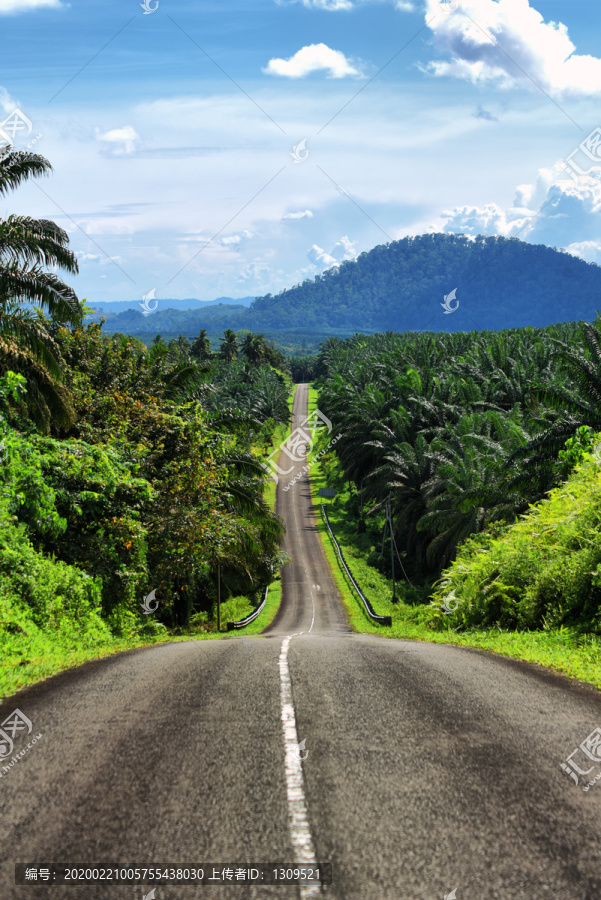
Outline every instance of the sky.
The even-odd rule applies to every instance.
[[[599,0],[204,0],[200,3],[163,0],[0,0],[0,142],[43,154],[54,166],[51,176],[30,181],[0,200],[0,218],[16,213],[52,219],[68,231],[81,273],[67,278],[81,298],[95,304],[117,300],[138,301],[153,289],[157,299],[261,296],[288,288],[382,243],[425,232],[505,235],[558,248],[601,265],[601,24]]]

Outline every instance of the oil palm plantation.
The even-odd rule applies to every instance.
[[[68,234],[51,221],[23,216],[12,215],[0,220],[0,374],[12,369],[27,378],[26,404],[33,420],[48,432],[51,425],[67,426],[74,420],[74,413],[69,393],[62,382],[63,360],[52,334],[52,328],[82,323],[83,309],[74,291],[51,269],[60,268],[72,274],[79,272],[76,257],[68,247]],[[0,198],[5,196],[29,178],[49,174],[53,168],[44,157],[26,152],[9,150],[0,155]]]

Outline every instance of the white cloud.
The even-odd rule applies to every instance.
[[[132,153],[135,149],[135,143],[139,140],[139,136],[133,127],[129,126],[110,130],[101,135],[96,128],[96,136],[98,140],[115,145],[113,153],[120,154],[127,154]]]
[[[340,260],[350,260],[356,258],[357,254],[354,246],[356,242],[351,241],[347,236],[343,236],[334,246],[332,253]]]
[[[76,254],[79,263],[86,262],[90,263],[95,262],[101,265],[107,265],[113,262],[122,262],[122,256],[114,255],[109,257],[100,254],[88,253],[84,251],[75,251],[75,256]],[[100,277],[106,277],[105,275]]]
[[[316,244],[313,244],[309,250],[307,256],[311,263],[322,268],[328,268],[336,265],[336,259]]]
[[[451,61],[431,63],[426,69],[438,76],[453,76],[477,82],[494,81],[504,88],[520,84],[536,89],[532,80],[550,94],[557,96],[589,96],[601,93],[601,59],[588,55],[577,55],[565,24],[550,21],[546,23],[542,15],[524,0],[462,0],[455,12],[445,14],[443,0],[426,0],[426,18],[433,33],[435,48],[451,56]]]
[[[458,207],[443,214],[444,223],[440,230],[449,233],[462,233],[474,236],[478,234],[496,234],[508,237],[516,236],[532,243],[540,243],[563,249],[589,262],[601,262],[601,244],[599,240],[599,215],[601,211],[601,168],[594,168],[590,176],[584,176],[575,181],[567,176],[560,163],[549,169],[541,169],[534,185],[521,185],[517,189],[513,206],[504,209],[493,203],[480,207]]]
[[[351,260],[356,258],[357,254],[354,246],[356,242],[351,241],[347,236],[343,236],[334,245],[330,253],[327,252],[316,244],[312,245],[307,254],[308,258],[313,265],[323,270],[337,265],[344,260]]]
[[[58,0],[0,0],[0,15],[5,14],[9,14],[23,12],[41,8],[62,8],[63,4]]]
[[[270,60],[268,66],[261,70],[266,74],[277,75],[290,78],[302,78],[313,72],[324,70],[328,72],[328,77],[335,78],[342,78],[348,76],[357,76],[362,75],[350,62],[341,51],[333,50],[323,43],[304,46],[288,59],[274,58]]]
[[[135,230],[133,224],[129,222],[116,220],[111,218],[107,219],[100,216],[85,224],[82,229],[86,234],[95,235],[123,235],[134,234]],[[66,231],[75,233],[75,228],[66,227]]]
[[[321,9],[331,11],[350,10],[364,2],[374,2],[374,0],[289,0],[288,4],[285,0],[275,0],[280,5],[289,5],[300,1],[307,8]],[[414,11],[416,7],[410,0],[395,0],[395,8],[402,11]],[[376,0],[376,2],[381,2],[381,0]]]
[[[267,262],[260,259],[255,259],[244,268],[237,278],[237,282],[242,283],[253,280],[257,282],[259,286],[265,285],[273,271]]]
[[[221,245],[226,247],[231,246],[229,247],[237,248],[241,244],[243,239],[247,239],[253,236],[251,232],[245,229],[239,234],[234,234],[229,236],[223,237],[220,241]]]
[[[83,251],[75,251],[75,255],[76,255],[79,262],[84,262],[99,261],[101,258],[99,254],[88,253]]]
[[[585,260],[591,262],[601,263],[601,241],[589,241],[577,242],[569,245],[565,248],[568,252]]]
[[[307,210],[295,212],[287,213],[282,216],[282,220],[297,220],[305,218],[313,218],[313,212],[307,208]]]

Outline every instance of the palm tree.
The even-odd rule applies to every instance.
[[[191,348],[191,354],[197,359],[203,361],[211,358],[212,355],[211,350],[211,342],[208,338],[206,329],[202,328],[198,336],[194,341]]]
[[[34,420],[48,431],[51,423],[66,426],[74,421],[75,416],[68,392],[62,384],[63,361],[57,344],[50,329],[66,325],[75,326],[82,323],[83,308],[74,291],[53,272],[46,271],[47,267],[60,267],[72,274],[79,272],[76,257],[68,248],[68,234],[51,221],[11,215],[5,219],[0,219],[0,373],[12,370],[24,375],[28,383],[25,402]],[[0,154],[0,198],[15,189],[27,178],[49,174],[52,166],[44,157],[26,152],[13,150]],[[52,317],[50,323],[44,313]]]
[[[250,364],[258,365],[265,358],[265,339],[263,335],[258,334],[256,335],[249,332],[245,337],[242,343],[241,351]]]
[[[236,357],[238,352],[239,346],[235,332],[231,329],[226,329],[224,332],[224,338],[220,346],[220,356],[228,362],[232,362]]]
[[[552,337],[552,342],[557,348],[555,355],[564,371],[570,378],[569,386],[552,385],[535,391],[538,397],[560,413],[559,417],[544,431],[531,440],[523,449],[522,455],[554,455],[563,448],[567,439],[575,434],[580,426],[587,425],[597,432],[601,430],[601,314],[597,313],[597,321],[593,324],[584,323],[581,329],[585,347],[572,346]]]

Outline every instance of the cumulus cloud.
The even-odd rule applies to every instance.
[[[257,258],[244,267],[236,280],[239,283],[244,283],[252,280],[256,282],[260,287],[268,283],[269,279],[273,272],[271,266],[264,260]]]
[[[415,10],[415,5],[407,0],[396,0],[395,7],[398,10],[406,12],[411,12]]]
[[[305,218],[313,218],[313,213],[311,210],[307,209],[308,210],[287,213],[282,216],[282,220],[297,220]]]
[[[96,138],[111,145],[115,154],[127,154],[132,153],[135,149],[135,143],[140,138],[132,126],[125,126],[124,127],[110,130],[102,134],[96,129]]]
[[[573,255],[581,258],[586,261],[601,262],[601,242],[597,241],[584,241],[570,244],[566,249]]]
[[[535,89],[533,81],[550,94],[556,96],[588,96],[601,93],[601,59],[588,55],[577,55],[566,26],[557,22],[545,22],[543,16],[525,0],[462,0],[454,12],[445,14],[444,0],[426,0],[426,19],[434,35],[435,48],[451,57],[449,61],[432,62],[426,69],[437,76],[453,76],[477,82],[495,82],[504,88],[522,84]]]
[[[265,74],[276,75],[291,78],[302,78],[313,72],[320,71],[328,71],[328,77],[335,78],[341,78],[349,76],[358,76],[362,74],[351,63],[342,52],[330,48],[323,43],[304,46],[288,59],[274,58],[270,60],[268,66],[262,70]]]
[[[480,234],[496,234],[508,237],[516,236],[523,240],[561,248],[589,262],[601,262],[601,243],[599,239],[599,215],[601,211],[601,168],[593,168],[590,175],[574,180],[567,175],[561,163],[550,169],[540,169],[535,185],[522,185],[517,188],[513,206],[505,210],[494,203],[481,207],[458,207],[443,213],[444,223],[441,230],[448,233],[461,233],[473,236]]]
[[[342,236],[339,241],[335,243],[330,253],[327,252],[316,244],[312,245],[307,254],[309,261],[315,266],[322,270],[333,267],[344,260],[351,260],[356,258],[357,254],[354,245],[356,242],[351,241],[347,236]]]
[[[62,8],[63,4],[58,0],[0,0],[0,15],[5,14],[11,14],[29,11],[41,8]]]
[[[336,264],[336,259],[316,244],[313,244],[306,255],[312,264],[322,268],[329,268]]]

